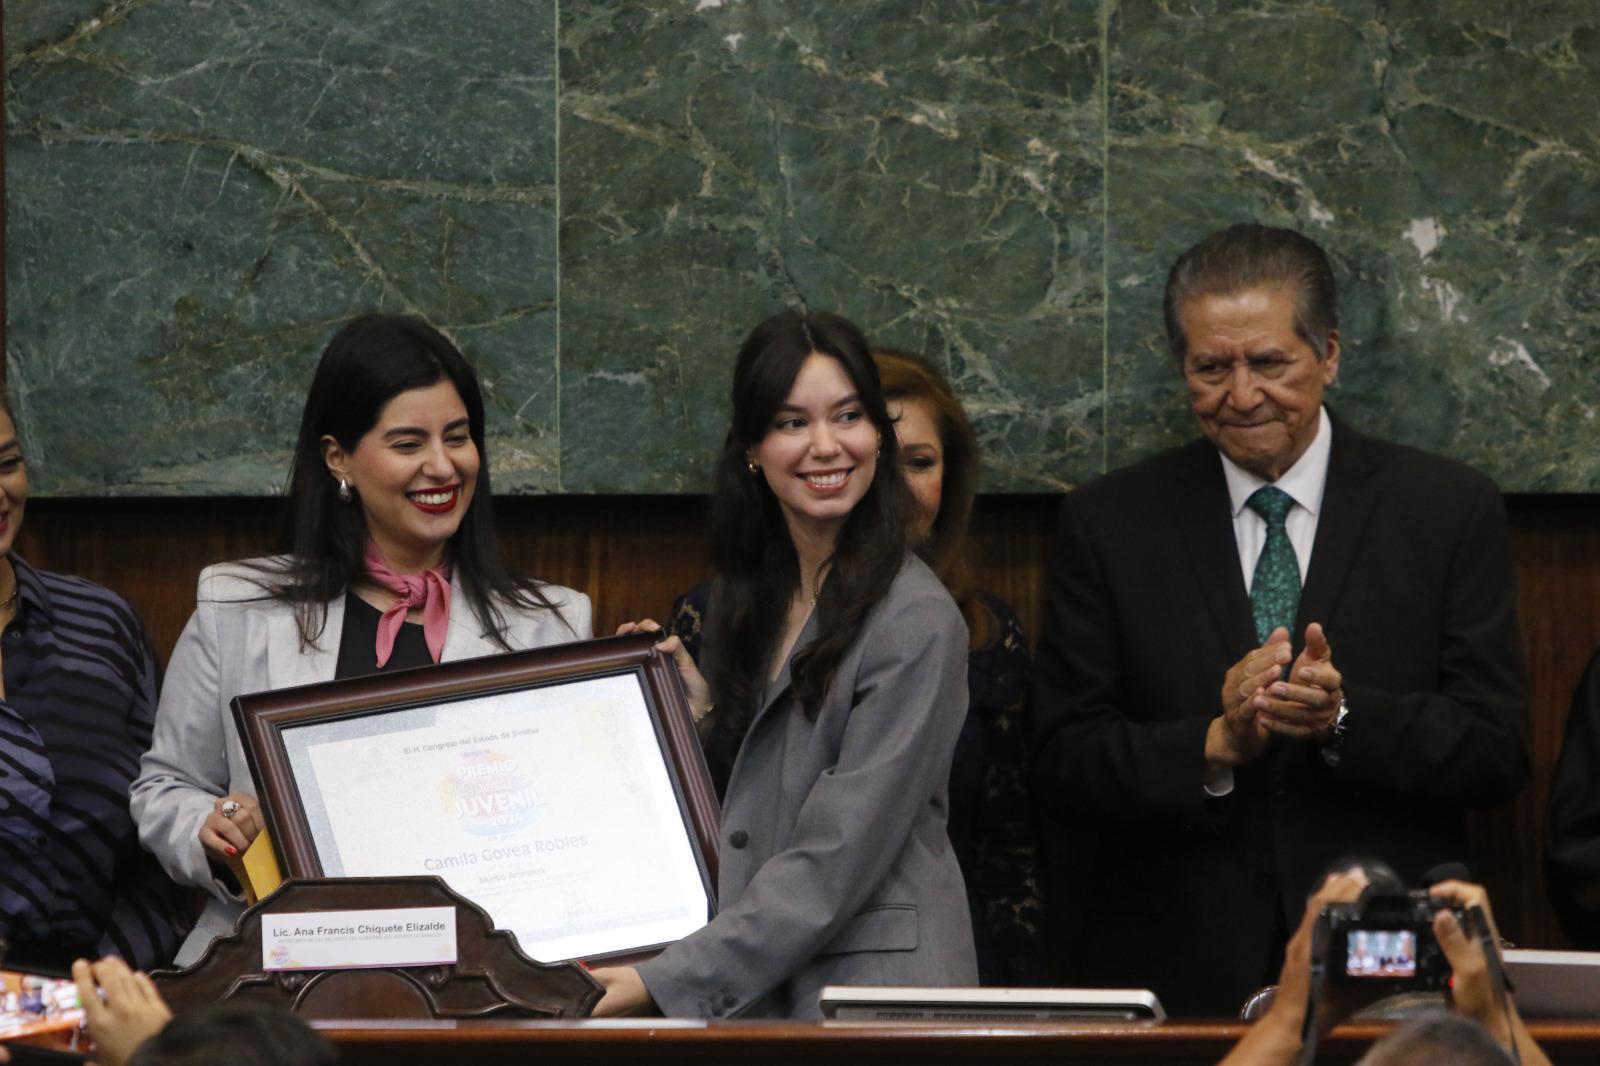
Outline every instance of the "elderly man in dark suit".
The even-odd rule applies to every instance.
[[[1285,940],[1329,861],[1352,852],[1385,860],[1408,880],[1467,853],[1463,809],[1507,802],[1527,781],[1524,679],[1516,627],[1508,532],[1499,493],[1489,480],[1457,463],[1362,435],[1324,407],[1323,394],[1341,368],[1333,275],[1323,250],[1295,232],[1241,224],[1213,235],[1181,256],[1167,281],[1166,326],[1203,439],[1108,475],[1068,495],[1061,510],[1036,686],[1040,794],[1100,837],[1073,959],[1081,983],[1154,987],[1174,1015],[1229,1014],[1276,973]]]

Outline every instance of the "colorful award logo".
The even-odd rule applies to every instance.
[[[469,833],[479,836],[496,837],[515,832],[529,826],[544,803],[537,790],[521,775],[516,759],[504,753],[480,749],[462,753],[454,770],[442,779],[440,785],[441,806],[448,817],[463,824]]]

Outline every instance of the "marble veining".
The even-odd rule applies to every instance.
[[[610,491],[702,490],[727,423],[724,393],[738,342],[762,316],[787,305],[836,310],[860,322],[878,343],[923,352],[943,366],[965,395],[985,443],[993,488],[1060,488],[1098,468],[1102,305],[1099,280],[1099,38],[1095,3],[1001,5],[944,2],[820,6],[733,2],[695,7],[657,0],[562,3],[562,452],[567,482]],[[607,446],[626,442],[622,461]]]
[[[557,488],[555,349],[554,6],[518,0],[482,0],[441,34],[440,8],[385,0],[329,4],[292,0],[220,5],[118,0],[10,5],[6,14],[8,373],[39,489],[64,494],[221,494],[274,492],[286,474],[288,449],[316,353],[337,326],[367,308],[417,313],[452,334],[476,360],[488,396],[498,488],[542,492]]]
[[[1114,300],[1149,310],[1115,318],[1109,348],[1108,461],[1114,466],[1190,433],[1157,313],[1164,268],[1184,245],[1230,218],[1252,218],[1303,229],[1331,251],[1340,279],[1344,368],[1329,401],[1354,422],[1376,433],[1460,458],[1494,476],[1509,491],[1591,491],[1600,486],[1594,369],[1600,338],[1594,283],[1600,276],[1600,138],[1591,111],[1600,83],[1600,9],[1581,1],[1507,7],[1463,1],[1421,7],[1366,1],[1119,4],[1111,23],[1107,259]],[[1170,418],[1150,420],[1151,397],[1171,391]]]
[[[1600,483],[1594,363],[1600,347],[1600,8],[1588,0],[1401,4],[1380,0],[966,0],[799,4],[777,0],[479,0],[460,6],[397,0],[36,0],[6,7],[8,374],[41,491],[65,494],[269,493],[279,484],[310,366],[328,334],[351,315],[372,307],[417,312],[452,333],[480,368],[489,400],[497,489],[513,492],[702,492],[725,427],[725,392],[738,340],[764,314],[795,304],[847,313],[883,345],[922,352],[945,368],[965,397],[985,448],[987,490],[1056,491],[1188,437],[1193,431],[1161,331],[1160,290],[1172,257],[1208,231],[1240,218],[1301,227],[1330,249],[1342,288],[1344,368],[1331,402],[1362,428],[1470,461],[1516,492],[1593,491]]]

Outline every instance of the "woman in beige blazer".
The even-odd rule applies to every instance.
[[[724,784],[717,913],[709,924],[637,967],[599,968],[593,974],[608,988],[596,1014],[660,1011],[674,1016],[817,1016],[820,987],[828,983],[952,985],[977,983],[973,939],[961,872],[946,834],[947,784],[954,745],[966,713],[966,626],[939,578],[905,548],[912,504],[898,461],[896,436],[866,341],[852,324],[834,315],[783,313],[756,327],[740,351],[733,384],[733,423],[717,470],[711,522],[714,579],[703,631],[702,675],[674,636],[659,645],[676,657],[714,774]]]
[[[199,577],[197,607],[178,641],[163,685],[151,750],[144,756],[130,804],[143,842],[176,881],[204,889],[213,896],[175,961],[193,963],[213,937],[230,932],[243,902],[223,862],[246,849],[264,824],[230,709],[231,699],[242,694],[587,638],[591,635],[590,604],[581,593],[513,575],[503,560],[494,530],[481,393],[470,365],[444,336],[415,318],[369,314],[351,321],[332,339],[317,368],[305,408],[289,482],[287,551],[275,557],[209,566]]]

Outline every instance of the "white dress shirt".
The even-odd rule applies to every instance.
[[[1267,529],[1265,519],[1246,505],[1249,499],[1261,487],[1272,484],[1290,496],[1295,504],[1286,515],[1285,525],[1298,562],[1302,585],[1306,579],[1326,482],[1331,443],[1331,435],[1326,411],[1319,408],[1317,433],[1306,450],[1293,466],[1274,482],[1270,482],[1244,469],[1219,452],[1231,501],[1234,531],[1246,590],[1250,590],[1257,561],[1264,546]]]
[[[1230,497],[1234,531],[1245,588],[1250,591],[1258,558],[1264,546],[1267,531],[1266,520],[1247,505],[1249,498],[1264,485],[1272,484],[1289,495],[1295,502],[1285,517],[1285,526],[1298,563],[1302,586],[1307,575],[1326,483],[1331,445],[1331,433],[1325,407],[1318,412],[1318,426],[1313,440],[1295,464],[1273,483],[1246,470],[1219,452]],[[1232,767],[1207,772],[1204,784],[1207,793],[1216,796],[1226,795],[1234,788]]]

